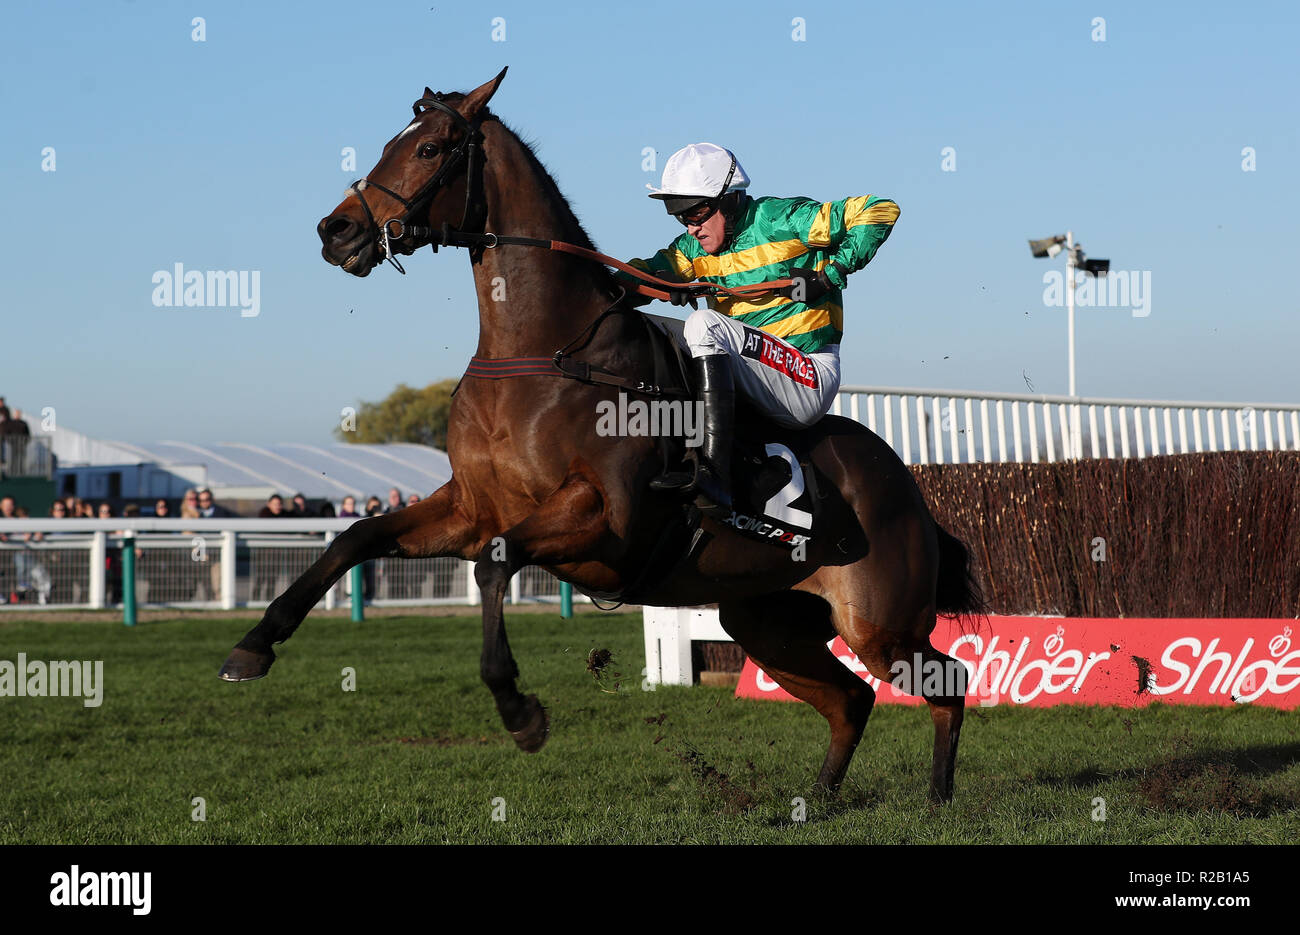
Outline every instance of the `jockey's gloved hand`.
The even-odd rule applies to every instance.
[[[795,301],[799,301],[809,305],[815,304],[831,290],[833,286],[824,272],[805,268],[796,268],[789,273],[792,284],[788,291],[788,296]]]
[[[696,296],[692,291],[685,289],[669,289],[669,300],[673,306],[688,306],[695,308],[694,300]]]
[[[645,305],[652,301],[652,297],[641,294],[630,287],[625,286],[624,289],[623,303],[627,306],[633,308]]]

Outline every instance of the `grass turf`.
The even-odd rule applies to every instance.
[[[58,623],[0,618],[0,660],[103,659],[103,706],[90,709],[74,698],[0,698],[0,843],[944,843],[1288,843],[1300,835],[1300,715],[1262,707],[1196,708],[1158,704],[1145,708],[968,709],[958,763],[955,804],[934,810],[925,803],[932,731],[926,710],[884,705],[876,707],[840,798],[823,802],[810,794],[828,740],[825,722],[809,706],[735,699],[730,689],[665,687],[643,691],[640,617],[586,613],[569,622],[552,615],[518,615],[507,620],[524,692],[536,692],[551,711],[551,738],[539,755],[517,752],[478,677],[479,625],[477,617],[311,620],[284,646],[267,680],[226,684],[215,673],[249,622],[214,619],[141,624]],[[599,682],[586,668],[591,649],[610,649],[614,656]],[[343,667],[355,669],[356,691],[342,691]],[[192,821],[195,796],[205,799],[206,821]],[[806,801],[806,821],[795,821],[796,797]]]

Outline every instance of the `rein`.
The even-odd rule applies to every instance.
[[[397,259],[392,245],[405,239],[427,237],[435,254],[440,246],[470,248],[473,259],[478,259],[483,250],[505,245],[532,246],[565,253],[607,265],[643,281],[633,287],[640,295],[670,301],[672,291],[688,291],[695,297],[713,294],[724,294],[737,298],[747,298],[790,287],[794,282],[788,278],[731,288],[709,283],[681,283],[656,277],[617,259],[582,246],[555,240],[473,232],[475,228],[482,229],[486,222],[486,204],[483,197],[481,112],[470,122],[438,96],[422,98],[412,105],[416,118],[428,110],[437,109],[450,116],[465,134],[433,175],[408,199],[379,183],[363,178],[353,183],[349,190],[357,196],[386,261],[404,275],[405,270]],[[467,174],[466,203],[459,229],[443,222],[436,239],[434,227],[411,224],[412,218],[427,208],[432,199],[463,163]],[[403,206],[404,214],[378,222],[364,195],[367,188],[377,189]]]
[[[498,234],[484,230],[487,210],[483,195],[482,110],[470,122],[438,95],[419,99],[412,105],[415,118],[434,108],[450,116],[464,134],[433,175],[408,198],[365,177],[353,183],[349,190],[357,196],[385,260],[405,276],[405,269],[397,259],[394,245],[407,238],[427,238],[435,254],[440,246],[467,248],[476,262],[484,250],[505,246],[528,246],[564,253],[612,267],[641,281],[631,287],[639,294],[655,299],[671,300],[673,293],[687,292],[692,298],[720,294],[744,299],[791,287],[791,278],[734,287],[702,282],[683,283],[660,278],[598,251],[564,241]],[[472,358],[464,376],[493,380],[532,375],[556,375],[591,383],[603,383],[650,395],[683,395],[680,391],[645,382],[630,380],[571,357],[573,346],[586,347],[601,322],[622,307],[626,289],[574,339],[550,357],[527,357],[494,359]],[[459,229],[444,221],[436,236],[433,227],[411,224],[412,218],[426,210],[438,191],[463,167],[467,175],[466,202]],[[378,222],[363,192],[375,188],[401,205],[404,213]]]

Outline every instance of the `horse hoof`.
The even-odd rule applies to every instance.
[[[549,718],[544,707],[540,703],[536,695],[529,695],[525,701],[530,712],[529,721],[522,729],[510,732],[518,747],[526,753],[534,753],[539,751],[544,745],[549,735]]]
[[[937,808],[951,805],[953,800],[953,789],[941,790],[932,787],[929,791],[927,798],[929,805],[933,808]]]
[[[275,658],[273,653],[269,652],[262,654],[236,647],[231,653],[220,670],[219,677],[224,680],[234,682],[255,680],[266,676]]]

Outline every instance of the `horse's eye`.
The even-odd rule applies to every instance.
[[[434,157],[438,152],[438,147],[436,143],[430,142],[423,143],[418,152],[418,157],[427,159]]]

